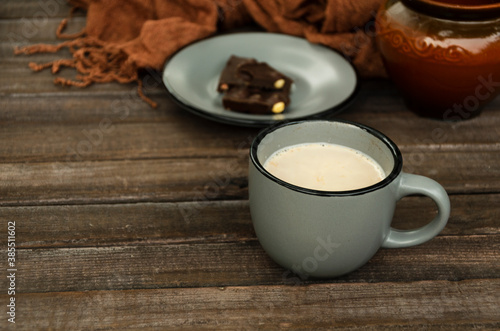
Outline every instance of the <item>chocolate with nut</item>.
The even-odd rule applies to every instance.
[[[217,90],[220,92],[226,91],[230,88],[236,86],[246,86],[247,82],[242,75],[238,73],[241,66],[245,64],[256,63],[256,59],[244,58],[232,55],[227,62],[225,67],[222,72],[220,77]]]
[[[277,114],[283,112],[285,108],[290,102],[289,95],[293,81],[292,79],[279,72],[264,62],[259,62],[251,58],[245,58],[232,55],[227,62],[221,74],[217,90],[224,93],[222,100],[224,108],[235,111],[258,114]]]
[[[285,90],[289,91],[292,83],[292,79],[279,72],[264,62],[249,62],[240,64],[238,74],[242,76],[248,86],[272,90]]]
[[[288,93],[281,91],[264,90],[245,86],[236,86],[229,89],[223,96],[222,101],[224,108],[241,112],[256,114],[277,114],[283,112],[285,108],[289,103]]]

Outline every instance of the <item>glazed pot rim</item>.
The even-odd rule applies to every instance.
[[[467,5],[463,4],[454,4],[438,1],[440,0],[401,0],[404,5],[416,11],[446,19],[457,20],[474,20],[472,21],[499,19],[500,17],[500,1],[496,1],[488,4],[471,4]]]

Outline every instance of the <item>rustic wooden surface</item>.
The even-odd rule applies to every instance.
[[[123,329],[333,329],[412,329],[439,330],[500,329],[500,97],[493,101],[477,119],[458,123],[448,123],[419,118],[408,111],[395,87],[389,81],[362,81],[359,97],[349,110],[336,116],[375,127],[390,136],[402,149],[406,171],[429,176],[441,183],[450,194],[452,211],[449,223],[440,235],[424,245],[403,249],[381,249],[367,265],[342,278],[326,280],[298,279],[274,263],[261,248],[253,231],[247,201],[248,146],[258,130],[215,123],[192,115],[173,104],[156,73],[145,74],[146,93],[160,104],[155,110],[137,98],[134,85],[102,84],[83,89],[54,86],[50,72],[33,73],[28,67],[28,62],[46,62],[68,53],[13,56],[13,46],[42,42],[56,43],[55,28],[70,9],[61,1],[7,0],[0,5],[0,243],[2,249],[0,287],[0,329],[38,330]],[[436,212],[428,198],[407,197],[398,204],[393,226],[407,229],[421,225]],[[7,222],[16,223],[16,324],[8,323]],[[85,23],[84,15],[76,15],[69,28],[77,32]],[[71,78],[75,72],[65,69],[60,75]]]

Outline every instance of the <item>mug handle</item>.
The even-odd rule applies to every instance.
[[[391,227],[388,235],[382,245],[382,247],[389,248],[399,248],[413,246],[421,244],[433,238],[439,234],[445,226],[448,220],[450,213],[450,203],[448,195],[442,186],[435,181],[427,177],[405,173],[401,173],[401,177],[396,195],[397,200],[409,195],[418,194],[426,196],[430,198],[436,203],[438,210],[437,216],[428,224],[419,228],[411,230],[398,230]]]

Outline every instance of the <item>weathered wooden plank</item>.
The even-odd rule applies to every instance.
[[[423,330],[468,330],[473,328],[496,329],[500,326],[498,315],[500,307],[500,280],[470,280],[457,282],[438,281],[428,282],[364,284],[325,284],[310,286],[267,286],[170,289],[21,294],[17,296],[18,311],[16,317],[16,325],[25,329],[78,330],[83,329],[167,329],[171,330],[182,329],[195,330],[209,329],[226,330],[249,329],[311,329],[398,330],[402,329]],[[5,317],[0,323],[5,326],[9,323]]]
[[[462,237],[450,236],[439,236],[428,242],[419,246],[402,249],[382,249],[364,266],[351,274],[332,280],[315,280],[304,275],[295,275],[274,263],[263,250],[257,240],[235,242],[178,244],[154,244],[135,246],[125,246],[70,248],[22,249],[17,250],[16,267],[20,276],[16,286],[16,293],[133,289],[148,288],[275,284],[293,284],[325,282],[387,282],[392,281],[405,282],[423,280],[452,280],[497,278],[500,274],[500,236],[496,235]],[[1,278],[0,283],[6,289],[7,279]]]
[[[145,159],[110,161],[85,161],[85,154],[70,153],[66,159],[60,162],[38,163],[0,163],[0,205],[26,205],[135,202],[181,201],[237,199],[245,199],[247,195],[248,155],[243,149],[234,157],[213,158],[163,159]],[[409,162],[404,168],[408,171],[431,177],[441,183],[450,194],[487,192],[493,193],[500,192],[500,152],[469,153],[465,152],[433,152],[423,154],[418,164]],[[94,148],[88,143],[88,148]]]
[[[500,164],[500,154],[498,151],[482,152],[437,152],[408,151],[403,153],[404,163],[403,170],[409,173],[413,173],[433,178],[446,188],[449,193],[497,192],[500,187],[500,169],[497,164]]]
[[[157,76],[149,76],[150,88],[145,91],[161,104],[159,109],[152,109],[136,95],[136,86],[128,85],[108,84],[108,88],[114,85],[123,92],[97,92],[98,96],[90,98],[88,94],[96,90],[60,88],[69,94],[51,95],[13,96],[0,99],[0,121],[6,125],[0,133],[0,139],[5,142],[0,148],[0,157],[5,154],[12,162],[61,160],[80,143],[88,143],[88,134],[93,132],[106,138],[85,155],[86,160],[115,159],[119,153],[125,153],[131,157],[144,157],[144,144],[156,146],[163,144],[181,150],[191,143],[190,139],[211,145],[216,141],[226,146],[225,141],[232,140],[229,144],[234,147],[236,141],[245,142],[250,135],[255,135],[258,130],[221,125],[187,113],[172,103]],[[352,120],[369,125],[383,132],[393,139],[408,156],[407,162],[417,166],[429,151],[498,151],[500,147],[500,113],[496,110],[500,105],[500,98],[479,117],[473,120],[457,123],[441,122],[417,117],[404,108],[394,107],[393,113],[373,114],[370,104],[362,102],[336,117]],[[164,149],[150,149],[150,157],[162,157]],[[373,94],[369,97],[375,103],[383,97]],[[104,130],[101,125],[110,125],[114,129]],[[235,149],[229,149],[225,155],[233,154]],[[201,145],[201,151],[211,147]],[[144,126],[143,122],[154,122]],[[371,93],[368,86],[365,93]],[[27,138],[25,132],[32,132]],[[389,83],[388,88],[395,88]],[[37,125],[36,131],[32,126]]]
[[[7,222],[12,221],[16,222],[17,248],[58,247],[85,247],[187,243],[230,242],[256,240],[249,211],[248,201],[244,200],[235,201],[199,201],[176,203],[148,203],[105,205],[40,206],[14,207],[0,207],[0,224],[7,228]],[[451,195],[452,212],[448,224],[440,235],[444,236],[455,235],[475,235],[500,234],[500,196],[496,194],[479,195]],[[400,229],[412,229],[421,226],[430,220],[435,215],[435,207],[429,199],[418,197],[409,197],[399,201],[392,227]],[[0,236],[0,248],[7,244],[7,236]]]
[[[103,119],[108,118],[115,124],[137,123],[163,121],[176,122],[183,121],[185,117],[192,120],[199,119],[176,107],[165,92],[161,95],[155,94],[153,98],[159,102],[159,109],[152,109],[139,98],[136,86],[131,86],[128,91],[97,95],[90,95],[86,89],[71,88],[62,90],[60,94],[21,96],[0,98],[0,121],[5,128],[14,131],[35,125],[41,128],[58,125],[70,127],[78,123],[93,126],[98,125]]]
[[[62,123],[51,125],[29,125],[23,126],[9,125],[0,131],[0,139],[3,143],[0,147],[0,162],[51,162],[111,160],[138,159],[149,159],[171,157],[218,157],[225,156],[232,157],[242,154],[246,154],[253,138],[258,130],[232,127],[185,118],[180,114],[176,116],[152,117],[153,123],[143,123],[135,124],[121,123],[120,115],[115,114],[111,117],[103,117],[99,123],[83,125],[66,125]]]
[[[151,109],[138,98],[134,87],[125,95],[113,97],[103,96],[87,103],[85,99],[73,97],[69,99],[58,97],[43,98],[46,102],[39,103],[39,98],[8,98],[0,100],[1,118],[7,126],[0,133],[1,139],[4,143],[0,148],[0,157],[5,161],[17,162],[36,161],[64,161],[78,154],[82,160],[105,160],[121,158],[167,157],[172,155],[178,156],[192,156],[195,149],[204,153],[213,152],[213,147],[219,151],[215,155],[232,155],[244,145],[248,146],[250,138],[256,134],[257,130],[218,124],[199,118],[177,108],[166,96],[162,96],[162,104],[158,110]],[[401,113],[393,114],[388,120],[386,116],[374,117],[367,108],[362,112],[356,109],[339,116],[370,125],[384,132],[399,144],[406,157],[407,170],[414,171],[430,157],[428,151],[452,150],[469,151],[495,151],[499,149],[498,134],[500,117],[496,111],[492,110],[475,120],[461,123],[447,123],[414,118],[414,121],[400,118]],[[436,128],[430,129],[429,124],[436,124]],[[87,147],[83,153],[78,153],[78,147],[82,150]],[[465,141],[463,132],[468,132]],[[26,132],[32,133],[26,137]]]
[[[59,204],[154,201],[174,201],[208,199],[240,199],[247,195],[247,158],[174,159],[141,160],[129,161],[39,163],[0,164],[0,205],[33,204]]]
[[[56,33],[63,17],[51,17],[48,15],[44,15],[42,11],[40,11],[40,16],[35,16],[38,10],[32,15],[28,14],[20,19],[0,19],[0,42],[19,43],[23,45],[28,45],[38,43],[53,42],[57,40]],[[71,18],[65,33],[73,33],[81,31],[85,27],[86,19],[82,16]],[[61,16],[68,16],[65,14]],[[60,8],[63,9],[62,5]]]
[[[25,95],[11,96],[0,99],[0,121],[4,121],[8,130],[0,132],[9,147],[15,149],[20,143],[17,136],[25,133],[34,124],[46,124],[40,127],[42,137],[61,136],[59,130],[64,129],[78,136],[84,130],[97,130],[102,121],[110,122],[118,129],[106,135],[113,139],[113,135],[125,130],[131,133],[127,137],[134,138],[141,134],[147,139],[143,132],[133,132],[144,130],[139,126],[122,127],[119,125],[161,119],[170,122],[172,126],[185,124],[178,121],[189,121],[195,133],[201,130],[211,130],[216,139],[222,132],[217,127],[231,130],[229,125],[215,126],[209,121],[186,112],[173,104],[162,84],[150,76],[151,85],[145,92],[160,104],[158,109],[152,109],[137,96],[137,87],[133,84],[107,84],[97,85],[85,89],[60,87],[49,87],[49,89],[59,89],[59,93],[44,95],[33,94],[28,99]],[[486,109],[481,116],[473,120],[455,123],[430,120],[417,117],[404,108],[395,107],[393,111],[382,114],[373,114],[371,106],[366,104],[361,108],[355,105],[334,117],[362,123],[373,127],[384,133],[397,143],[403,152],[419,149],[421,154],[431,150],[491,151],[500,149],[500,107],[500,97],[499,102],[495,102]],[[46,139],[39,139],[36,130],[30,138],[35,140],[38,145],[44,143]],[[65,127],[54,130],[54,126],[59,126],[64,121]],[[11,85],[25,86],[24,82],[20,84],[10,81]],[[233,133],[245,130],[241,128],[234,128]],[[373,96],[372,101],[376,102],[381,97]],[[51,84],[41,82],[40,86],[46,87]],[[171,118],[172,112],[177,117]],[[93,100],[88,100],[91,94]]]
[[[1,222],[16,221],[17,248],[52,247],[76,247],[122,245],[136,245],[207,242],[223,242],[255,240],[255,236],[251,222],[247,201],[196,201],[179,203],[151,203],[104,205],[88,205],[33,207],[0,207]],[[7,237],[0,237],[0,246],[6,245]]]
[[[467,150],[471,151],[492,150],[498,150],[500,146],[500,98],[496,98],[494,102],[486,107],[480,116],[471,120],[459,122],[452,122],[440,121],[418,117],[402,105],[394,101],[393,112],[377,113],[370,104],[363,104],[364,110],[355,105],[345,112],[337,115],[336,117],[362,123],[378,130],[385,134],[396,143],[403,152],[419,149],[424,153],[429,150]],[[372,103],[376,103],[384,99],[374,95],[369,97]],[[391,98],[397,102],[399,98]]]
[[[2,8],[0,12],[0,19],[28,19],[36,21],[52,17],[66,17],[69,13],[70,8],[71,8],[66,0],[2,0]]]
[[[13,111],[2,111],[0,119],[5,118],[4,126],[0,132],[0,162],[33,162],[64,161],[80,150],[81,159],[92,161],[121,159],[198,156],[210,155],[217,156],[233,156],[243,147],[247,148],[259,130],[225,125],[204,120],[176,108],[144,109],[136,107],[137,103],[128,104],[117,99],[106,109],[102,108],[83,111],[87,119],[75,124],[70,116],[78,110],[68,110],[68,114],[64,114],[65,109],[58,109],[54,107],[72,107],[64,98],[54,106],[53,116],[47,112],[28,114],[22,112],[18,115]],[[485,117],[481,123],[475,124],[478,134],[469,140],[464,140],[461,134],[450,125],[441,131],[443,135],[440,141],[425,143],[427,140],[431,141],[432,133],[426,130],[426,124],[423,120],[416,126],[409,121],[397,128],[384,121],[370,123],[396,140],[406,158],[405,162],[415,168],[424,163],[424,158],[431,157],[433,152],[450,152],[455,151],[471,153],[500,152],[499,138],[494,133],[500,125],[500,116],[492,118]],[[360,114],[355,118],[359,122],[364,122],[364,116]],[[164,102],[173,107],[167,99],[161,98]],[[83,115],[75,115],[77,119]]]

